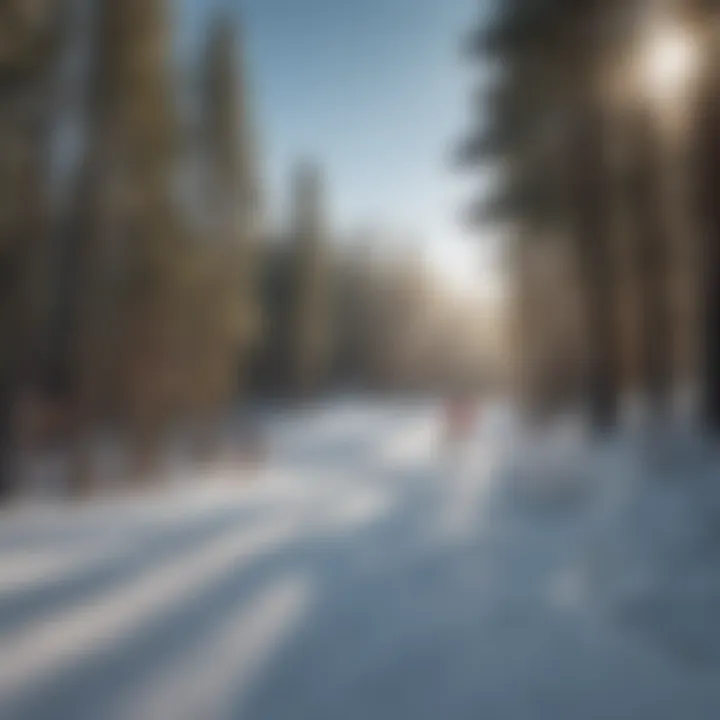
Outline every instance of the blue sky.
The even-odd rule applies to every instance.
[[[477,272],[487,272],[480,250],[480,238],[464,231],[457,220],[474,184],[451,167],[450,150],[468,128],[473,74],[460,52],[461,39],[477,23],[479,0],[209,0],[185,0],[184,28],[188,40],[201,38],[209,9],[222,3],[236,10],[242,19],[248,80],[261,150],[261,173],[269,215],[276,222],[284,221],[288,178],[294,163],[307,157],[321,163],[326,174],[330,225],[344,234],[369,226],[426,247],[433,259],[459,281],[473,283]]]

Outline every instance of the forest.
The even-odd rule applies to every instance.
[[[317,161],[299,159],[288,180],[288,211],[267,207],[262,199],[263,153],[244,66],[239,14],[222,8],[216,12],[197,57],[179,64],[175,48],[178,4],[165,0],[60,0],[37,3],[11,0],[0,7],[0,290],[2,294],[0,392],[0,497],[10,497],[23,487],[22,459],[53,451],[66,457],[66,487],[71,494],[87,494],[97,481],[97,448],[104,436],[122,444],[128,477],[139,483],[156,475],[170,441],[181,436],[196,458],[212,457],[222,443],[229,418],[270,399],[291,405],[337,391],[418,392],[461,384],[479,384],[489,373],[490,359],[482,342],[464,340],[481,313],[447,292],[422,254],[412,248],[389,250],[384,231],[343,241],[332,226],[331,185]]]

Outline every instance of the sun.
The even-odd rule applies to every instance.
[[[655,29],[650,37],[644,54],[643,67],[643,74],[647,92],[659,101],[671,101],[681,95],[692,77],[698,61],[698,49],[696,40],[687,32],[676,26],[668,26]]]

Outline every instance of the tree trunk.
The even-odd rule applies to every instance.
[[[635,214],[633,228],[636,239],[635,268],[642,326],[641,331],[642,378],[650,410],[660,415],[667,410],[668,395],[672,382],[672,330],[670,298],[668,226],[663,215],[662,188],[663,177],[662,146],[658,128],[647,108],[639,108],[636,118],[634,138],[637,155],[635,159],[634,180],[630,195],[631,208]]]
[[[13,383],[4,383],[0,391],[0,503],[7,501],[12,495],[15,490],[14,466],[15,461],[14,422],[15,396],[15,388]]]
[[[701,372],[703,380],[703,416],[708,429],[715,434],[720,433],[720,70],[718,66],[720,51],[715,50],[715,58],[708,63],[710,71],[701,92],[694,132],[695,166],[693,172],[702,245],[703,276],[701,280],[704,303],[703,314],[704,339],[703,366]]]
[[[599,432],[609,431],[616,424],[618,412],[618,369],[616,303],[616,293],[612,257],[608,241],[608,225],[605,181],[603,164],[604,152],[602,120],[598,104],[586,98],[578,113],[576,142],[571,159],[572,206],[571,211],[574,220],[575,238],[580,286],[583,296],[587,358],[588,356],[586,391],[591,425]]]

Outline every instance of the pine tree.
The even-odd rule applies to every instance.
[[[201,153],[205,183],[205,209],[204,236],[201,240],[199,251],[204,258],[197,288],[198,310],[196,318],[195,356],[198,409],[212,444],[215,430],[239,392],[249,367],[249,354],[255,342],[258,309],[256,268],[259,233],[258,189],[255,168],[253,137],[250,125],[246,88],[241,67],[236,24],[222,14],[216,20],[209,35],[203,75]]]
[[[44,206],[46,201],[45,159],[50,92],[49,83],[62,33],[64,14],[63,3],[39,5],[19,0],[6,0],[0,6],[0,196],[0,331],[0,498],[5,498],[13,489],[12,456],[17,438],[16,413],[18,398],[24,384],[37,378],[28,377],[35,365],[41,306],[43,246],[46,231]]]
[[[616,418],[619,386],[616,305],[605,166],[607,137],[601,90],[608,40],[600,35],[614,4],[572,0],[516,0],[496,5],[490,22],[477,34],[472,47],[477,56],[498,62],[497,80],[484,95],[489,112],[488,120],[462,152],[471,163],[494,161],[501,169],[497,192],[480,203],[475,219],[510,226],[515,231],[522,258],[525,244],[566,236],[577,274],[583,318],[587,363],[586,395],[593,425],[600,430],[610,427]]]
[[[703,300],[702,319],[704,344],[700,372],[700,388],[703,394],[702,413],[706,428],[716,436],[720,431],[720,47],[715,36],[711,34],[706,48],[708,55],[704,64],[692,127],[693,189],[700,227],[702,267],[699,283]],[[704,29],[717,27],[718,15],[717,5],[709,0],[686,0],[685,4],[700,36]]]
[[[229,365],[227,369],[230,394],[236,391],[238,382],[247,367],[249,351],[253,343],[257,320],[256,265],[260,229],[259,192],[256,173],[254,137],[248,103],[249,95],[241,63],[242,55],[235,26],[220,16],[212,33],[208,55],[208,86],[206,135],[210,162],[210,183],[213,212],[219,220],[217,239],[224,255],[226,278],[222,284],[227,288],[226,313],[229,340],[227,350]]]
[[[656,121],[645,106],[636,108],[630,123],[633,137],[633,162],[627,189],[633,236],[630,241],[634,263],[634,282],[641,321],[640,328],[641,378],[650,409],[660,417],[666,411],[672,384],[672,360],[673,332],[672,325],[670,249],[672,237],[668,235],[669,223],[664,215],[661,187],[663,178],[662,155],[663,148]]]
[[[303,164],[297,168],[294,180],[294,198],[292,226],[293,256],[290,282],[292,300],[290,334],[290,390],[294,397],[301,399],[310,397],[322,388],[330,350],[330,319],[327,251],[323,221],[321,182],[319,169],[309,164]]]
[[[85,485],[86,434],[112,411],[121,422],[130,446],[136,474],[145,476],[156,463],[171,401],[173,375],[168,372],[174,339],[177,274],[178,227],[172,194],[176,155],[176,131],[169,60],[170,22],[167,0],[102,0],[96,8],[95,44],[88,143],[82,184],[86,193],[83,235],[86,245],[79,254],[83,280],[77,337],[80,427],[78,434],[80,461],[78,483]]]

